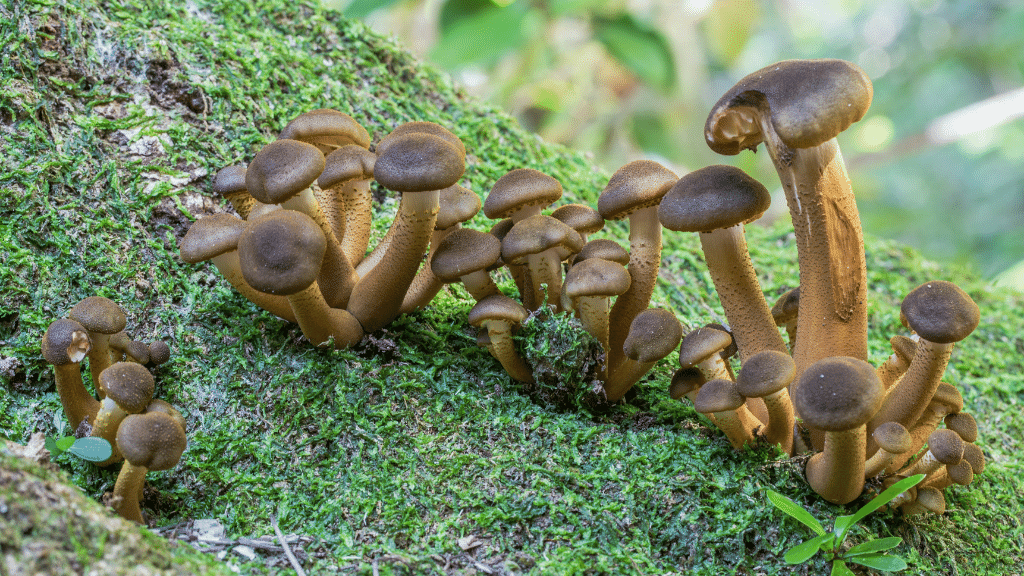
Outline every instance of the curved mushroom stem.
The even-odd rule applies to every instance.
[[[89,332],[92,345],[88,353],[90,376],[98,397],[101,401],[106,396],[106,392],[100,382],[99,375],[108,367],[112,364],[112,351],[109,344],[110,334],[105,334],[98,332]]]
[[[792,403],[786,388],[768,395],[763,398],[768,417],[765,427],[760,433],[769,443],[777,444],[788,454],[792,457],[793,451],[794,415]]]
[[[898,354],[893,353],[878,367],[876,372],[884,388],[889,391],[896,382],[905,374],[910,365],[901,358]]]
[[[339,349],[349,347],[361,340],[364,334],[361,325],[350,314],[343,310],[334,309],[328,306],[316,282],[305,289],[287,296],[300,328],[305,336],[315,345],[321,345],[333,336],[335,347]]]
[[[515,349],[511,334],[511,325],[507,322],[496,320],[488,320],[484,323],[491,341],[489,349],[502,365],[511,378],[525,383],[534,383],[532,371]]]
[[[856,499],[863,492],[865,456],[866,427],[862,425],[850,430],[825,432],[823,452],[815,454],[807,463],[805,472],[808,482],[817,493],[830,502],[837,504],[846,504]]]
[[[426,192],[404,193],[400,207],[395,219],[394,233],[378,264],[358,280],[353,290],[347,309],[360,323],[367,334],[380,329],[397,317],[406,293],[417,271],[420,261],[427,249],[439,209],[439,190]]]
[[[500,294],[500,291],[486,270],[479,270],[461,277],[460,279],[471,296],[478,302],[491,295]]]
[[[139,524],[144,523],[139,502],[139,497],[145,485],[145,477],[148,470],[142,466],[135,466],[126,460],[122,466],[114,486],[113,495],[115,502],[114,509],[121,517]]]
[[[86,389],[83,382],[79,363],[70,363],[62,365],[55,365],[55,386],[63,407],[66,416],[73,430],[77,429],[81,422],[85,421],[94,422],[100,404]]]
[[[627,269],[630,274],[631,282],[629,289],[617,298],[610,312],[609,327],[608,369],[613,371],[624,358],[623,346],[633,319],[648,306],[656,284],[661,257],[662,239],[662,229],[657,213],[657,205],[635,210],[629,217],[630,237],[630,251]]]
[[[699,234],[707,265],[733,334],[741,358],[745,359],[765,350],[774,350],[788,354],[788,349],[779,332],[761,288],[749,256],[743,228],[742,224]]]
[[[609,298],[605,296],[582,296],[577,298],[574,307],[579,316],[583,328],[600,343],[604,352],[608,355],[609,343]],[[607,358],[602,367],[602,373],[607,379],[608,369]]]
[[[344,232],[340,239],[342,251],[353,265],[358,265],[366,255],[372,224],[372,196],[370,192],[370,179],[360,179],[346,182],[340,187],[335,189],[336,200],[343,208],[343,215],[338,227],[343,227]]]
[[[738,450],[748,443],[754,443],[754,432],[761,424],[747,408],[746,405],[741,405],[738,409],[711,413],[711,418],[718,427],[723,431],[733,447]]]
[[[211,260],[221,274],[231,285],[237,291],[247,299],[261,308],[287,321],[294,323],[296,319],[287,299],[283,296],[264,293],[253,288],[245,281],[241,271],[237,250],[232,250],[213,257]]]
[[[425,306],[434,298],[444,285],[443,281],[433,274],[430,264],[438,245],[452,232],[462,227],[460,223],[449,228],[433,231],[429,243],[429,249],[426,259],[413,279],[406,293],[399,311],[401,315]]]
[[[326,249],[318,282],[323,295],[329,306],[333,308],[344,308],[347,304],[356,280],[355,270],[344,254],[331,226],[327,220],[311,189],[307,188],[282,203],[283,208],[299,211],[311,217],[320,228],[326,239]]]
[[[617,401],[623,397],[628,390],[654,366],[657,362],[643,362],[632,359],[627,356],[623,358],[620,364],[607,376],[604,388],[608,401],[613,402]]]
[[[864,472],[865,479],[872,478],[887,469],[893,461],[900,454],[895,454],[880,448],[870,457],[866,460]]]

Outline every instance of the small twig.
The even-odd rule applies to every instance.
[[[277,523],[275,515],[271,515],[270,518],[272,527],[288,559],[296,571],[298,576],[306,576],[306,574],[293,553]]]

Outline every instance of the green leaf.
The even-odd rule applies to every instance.
[[[489,0],[448,0],[441,9],[438,41],[430,53],[431,60],[443,67],[450,69],[459,69],[471,64],[486,64],[517,48],[525,42],[523,22],[527,7],[518,2],[502,8]]]
[[[825,534],[825,528],[812,515],[801,506],[792,500],[772,490],[767,489],[767,496],[770,502],[779,509],[807,526],[816,534],[820,536]]]
[[[876,539],[863,543],[853,547],[844,554],[844,557],[850,557],[865,554],[872,554],[891,549],[899,545],[902,541],[902,537],[887,537],[889,538]]]
[[[845,558],[850,562],[860,564],[873,569],[892,572],[902,570],[907,568],[907,564],[902,558],[881,554],[869,554],[867,555],[862,555],[851,558]]]
[[[793,547],[785,553],[784,560],[790,564],[797,564],[805,562],[815,555],[818,551],[827,548],[827,544],[833,539],[833,534],[822,534]]]
[[[112,453],[112,448],[110,443],[106,439],[95,437],[86,437],[75,440],[67,451],[84,460],[95,462],[100,462],[109,458]]]
[[[853,572],[848,568],[842,560],[834,560],[832,566],[831,576],[855,576]]]
[[[612,57],[632,72],[643,82],[666,92],[675,84],[675,65],[670,46],[662,34],[650,26],[637,20],[627,12],[614,18],[594,17],[593,24],[595,35]]]
[[[50,452],[53,457],[55,457],[60,454],[61,451],[58,449],[57,444],[53,437],[47,436],[44,440],[44,445],[46,449]]]
[[[901,493],[918,483],[925,478],[925,474],[918,474],[895,483],[858,510],[853,515],[843,516],[836,519],[833,530],[837,538],[837,545],[842,544],[850,527],[868,515],[889,502]]]
[[[56,446],[58,451],[61,452],[67,451],[73,444],[76,440],[74,436],[65,436],[56,440]]]

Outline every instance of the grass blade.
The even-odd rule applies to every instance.
[[[825,534],[825,530],[821,523],[817,520],[799,504],[775,491],[769,489],[767,492],[767,497],[772,504],[783,512],[791,516],[810,528],[816,535],[820,536]]]

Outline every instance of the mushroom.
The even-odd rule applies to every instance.
[[[256,201],[249,193],[245,185],[245,175],[246,169],[245,165],[234,165],[222,168],[215,175],[212,186],[213,192],[227,199],[242,219],[247,218]]]
[[[314,145],[326,156],[335,150],[346,145],[356,145],[365,149],[370,146],[370,133],[349,115],[334,109],[316,109],[301,114],[289,122],[279,134],[277,139],[286,139],[295,140]]]
[[[209,259],[231,286],[251,302],[279,317],[291,322],[297,321],[286,297],[265,293],[255,289],[246,282],[241,271],[237,249],[238,239],[247,223],[231,214],[221,213],[206,216],[193,223],[182,240],[179,249],[182,260],[192,265]],[[259,216],[255,211],[251,217],[258,220]]]
[[[865,479],[874,477],[888,468],[895,458],[913,449],[913,440],[911,434],[903,425],[896,422],[887,422],[873,430],[872,436],[879,448],[866,462],[864,471]]]
[[[582,327],[599,342],[607,354],[609,343],[609,302],[611,297],[620,295],[628,289],[631,279],[623,264],[596,258],[592,258],[577,263],[571,267],[566,277],[563,294],[571,301],[572,308],[578,312]],[[607,374],[607,365],[601,370]]]
[[[605,220],[629,219],[630,259],[627,268],[631,277],[630,290],[617,298],[610,313],[610,340],[608,365],[613,371],[623,357],[622,347],[634,317],[648,307],[657,279],[661,256],[661,226],[657,216],[658,204],[678,178],[675,173],[658,163],[650,160],[638,160],[626,164],[613,174],[598,200],[598,211]]]
[[[604,220],[598,211],[591,207],[583,204],[573,203],[560,206],[551,213],[552,217],[568,225],[579,233],[585,244],[588,236],[601,230],[604,226]],[[574,256],[569,262],[571,266],[574,261]]]
[[[869,430],[885,422],[892,421],[899,422],[909,428],[914,425],[926,410],[939,385],[954,344],[969,335],[978,325],[980,317],[979,308],[968,295],[954,284],[943,281],[932,281],[917,287],[905,297],[901,306],[901,313],[920,338],[916,346],[915,354],[907,371],[889,391],[882,406],[869,425]]]
[[[561,263],[571,255],[579,252],[583,246],[582,238],[577,232],[565,224],[549,216],[543,215],[534,215],[515,223],[502,240],[502,258],[504,262],[514,264],[527,264],[531,283],[527,290],[531,291],[536,308],[530,309],[539,309],[545,301],[557,311],[561,311],[562,269]],[[530,301],[524,296],[524,304]],[[546,290],[540,287],[546,285]]]
[[[88,331],[79,323],[69,319],[60,319],[51,323],[41,340],[41,351],[45,361],[54,366],[55,386],[67,418],[72,429],[77,429],[84,420],[92,423],[99,408],[99,402],[85,389],[81,375],[80,363],[90,351],[91,345]]]
[[[788,349],[779,332],[760,286],[747,249],[743,226],[761,216],[770,204],[770,194],[765,187],[738,168],[715,164],[690,173],[679,179],[665,195],[658,208],[658,217],[664,227],[675,231],[698,232],[708,268],[735,338],[740,357],[744,360],[767,349],[788,354]]]
[[[670,383],[669,394],[672,399],[680,399],[685,396],[693,403],[700,388],[706,382],[703,374],[697,367],[689,367],[676,370]]]
[[[906,462],[915,455],[927,441],[928,437],[937,429],[939,423],[948,415],[959,413],[963,409],[964,402],[961,394],[955,387],[947,383],[940,383],[921,418],[909,429],[911,437],[911,446],[901,454],[893,458],[887,468],[888,472],[893,472],[903,467]]]
[[[498,260],[501,254],[501,242],[490,234],[466,228],[460,228],[448,234],[438,246],[430,262],[432,273],[440,282],[447,283],[461,281],[474,299],[478,302],[489,296],[501,293],[486,270]]]
[[[165,342],[158,340],[149,344],[149,363],[156,366],[168,362],[170,358],[170,348]]]
[[[681,368],[696,367],[703,373],[705,380],[723,379],[734,380],[731,369],[725,360],[725,352],[733,343],[732,336],[727,332],[708,326],[693,330],[682,339],[679,351],[679,363]]]
[[[325,165],[324,155],[315,146],[295,140],[279,139],[263,147],[250,163],[246,172],[246,185],[251,195],[259,201],[268,204],[279,204],[283,208],[300,212],[311,218],[321,230],[324,237],[326,249],[318,279],[320,289],[329,306],[333,308],[345,308],[356,280],[354,268],[342,251],[332,227],[326,218],[310,187],[323,172]]]
[[[98,465],[103,466],[120,460],[121,456],[116,443],[116,437],[119,426],[128,414],[136,414],[142,412],[152,400],[155,388],[155,382],[152,374],[138,363],[130,362],[116,362],[101,373],[100,379],[107,394],[101,403],[93,425],[91,435],[108,441],[112,447],[112,455]]]
[[[419,267],[420,262],[428,247],[439,209],[440,191],[456,183],[465,170],[464,153],[446,139],[426,132],[409,132],[390,138],[388,147],[378,146],[378,156],[375,167],[375,178],[383,187],[402,193],[402,199],[392,227],[393,234],[378,262],[358,280],[347,308],[359,321],[367,333],[374,332],[390,322],[399,314],[405,295]]]
[[[68,313],[69,318],[76,321],[88,331],[92,346],[88,353],[90,370],[93,383],[100,400],[104,397],[105,393],[99,380],[99,374],[111,364],[111,353],[109,345],[109,337],[124,330],[126,323],[125,313],[116,303],[104,297],[98,296],[92,296],[84,299],[74,306]]]
[[[811,456],[806,466],[806,476],[811,487],[826,500],[838,504],[846,504],[857,498],[863,491],[865,462],[866,425],[881,403],[884,391],[872,365],[862,360],[850,357],[832,357],[820,360],[806,369],[792,393],[794,407],[809,427],[824,431],[824,450]]]
[[[784,327],[786,331],[790,350],[795,346],[798,332],[797,330],[799,303],[799,287],[789,290],[780,296],[772,308],[771,313],[775,322],[776,326]]]
[[[899,335],[891,337],[890,342],[893,352],[878,368],[877,372],[884,388],[888,391],[897,380],[906,372],[915,353],[916,347],[916,342],[907,336]]]
[[[249,221],[238,240],[238,255],[244,280],[257,290],[286,297],[303,334],[315,345],[323,344],[333,335],[335,347],[342,348],[353,345],[363,337],[363,330],[357,320],[346,311],[329,307],[322,294],[316,279],[324,256],[326,241],[321,229],[309,216],[293,210],[277,210]]]
[[[629,263],[629,253],[613,240],[607,239],[596,239],[585,243],[581,251],[576,256],[574,263],[579,263],[591,258],[597,258],[618,263],[625,266]]]
[[[650,308],[635,316],[623,346],[624,359],[617,368],[611,370],[605,383],[604,388],[607,399],[612,402],[620,400],[630,388],[660,360],[672,352],[678,346],[682,336],[682,326],[671,311],[659,308]]]
[[[469,312],[468,321],[473,326],[486,328],[491,342],[489,349],[513,379],[526,383],[533,383],[534,379],[530,368],[516,351],[511,336],[512,327],[521,323],[527,316],[527,310],[514,300],[501,294],[495,294],[479,301]]]
[[[356,144],[347,144],[328,154],[325,159],[325,168],[316,181],[321,190],[328,191],[340,214],[335,219],[333,228],[342,252],[353,266],[357,266],[365,257],[370,238],[372,223],[372,195],[370,191],[370,183],[374,174],[375,154]]]
[[[743,78],[720,98],[710,113],[705,126],[706,143],[718,154],[734,155],[764,143],[783,184],[796,235],[800,276],[798,336],[793,355],[797,366],[797,386],[803,371],[817,360],[832,356],[848,356],[864,360],[867,356],[866,270],[860,218],[835,136],[865,115],[874,92],[867,74],[853,64],[839,60],[789,60],[770,65]]]
[[[149,346],[143,342],[130,339],[124,331],[111,336],[108,342],[112,355],[112,361],[115,363],[123,361],[128,361],[140,364],[146,364],[150,361],[149,354]]]
[[[170,469],[177,464],[186,446],[185,432],[172,416],[159,412],[150,413],[128,415],[117,430],[116,442],[124,456],[125,460],[114,487],[112,500],[115,511],[123,518],[140,524],[144,523],[139,503],[139,496],[145,483],[145,476],[148,470],[157,471]]]
[[[937,429],[928,438],[928,449],[923,456],[918,459],[912,464],[898,473],[908,477],[917,474],[929,474],[937,470],[940,466],[956,464],[962,459],[965,443],[956,432],[948,429]]]
[[[976,441],[978,437],[978,426],[974,417],[970,413],[960,411],[959,412],[946,415],[944,418],[945,427],[956,432],[966,443],[972,443]]]
[[[731,380],[723,379],[715,379],[707,382],[700,388],[694,400],[695,410],[710,417],[717,426],[725,433],[731,444],[736,450],[741,449],[745,444],[754,442],[754,433],[762,424],[746,407],[743,396],[737,391],[735,383]]]
[[[793,448],[794,415],[788,387],[795,377],[795,364],[792,358],[786,353],[774,350],[764,350],[746,359],[736,380],[737,391],[746,398],[763,398],[768,415],[766,426],[759,432],[768,442],[779,445],[787,454],[792,455]]]
[[[902,505],[901,509],[904,515],[911,515],[931,512],[937,514],[943,514],[946,509],[946,501],[941,491],[933,487],[919,487],[916,492],[916,498],[911,502]]]

